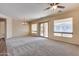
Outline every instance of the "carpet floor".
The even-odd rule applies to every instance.
[[[61,42],[58,42],[44,38],[38,37],[19,37],[17,38],[7,39],[6,41],[7,47],[7,51],[9,56],[79,56],[79,46],[74,45]]]

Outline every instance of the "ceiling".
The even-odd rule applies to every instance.
[[[45,11],[43,10],[49,6],[47,3],[0,3],[0,13],[1,15],[5,15],[13,18],[23,19],[24,18],[28,21],[30,21],[34,19],[39,19],[37,18],[45,17],[49,15],[58,13],[58,10],[62,10],[62,12],[64,12],[70,10],[79,6],[79,4],[77,3],[60,3],[60,5],[64,5],[66,7],[63,9],[57,9],[57,10],[53,12],[53,10],[52,9]]]

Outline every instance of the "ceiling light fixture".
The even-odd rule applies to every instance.
[[[26,25],[27,23],[25,16],[24,18],[24,22],[23,20],[22,25]]]
[[[23,20],[22,25],[26,25],[27,23],[28,22],[24,21]]]
[[[57,10],[57,5],[53,5],[55,6],[50,7],[55,10],[56,8]]]
[[[57,5],[55,5],[51,8],[56,9],[57,9]]]

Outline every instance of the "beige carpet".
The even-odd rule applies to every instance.
[[[20,37],[16,38],[9,39],[6,41],[7,45],[8,55],[15,56],[66,56],[79,55],[79,46],[77,46],[65,43],[58,42],[51,40],[45,39],[47,38],[35,37]]]

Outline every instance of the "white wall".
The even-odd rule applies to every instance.
[[[7,18],[6,21],[6,38],[11,38],[12,36],[12,19],[11,18]]]
[[[19,20],[16,19],[15,21],[15,19],[7,18],[7,22],[6,20],[7,24],[6,22],[7,26],[6,24],[7,29],[6,33],[7,32],[6,36],[8,36],[6,38],[8,39],[9,38],[22,36],[27,36],[29,33],[29,24],[28,23],[25,25],[22,24],[23,21]]]
[[[13,20],[12,23],[12,33],[13,37],[22,36],[27,36],[29,33],[29,24],[28,23],[24,25],[22,23],[24,22],[21,20]]]

